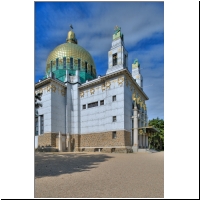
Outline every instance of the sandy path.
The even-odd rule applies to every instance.
[[[164,152],[158,152],[156,153],[140,153],[134,154],[112,153],[108,154],[98,153],[35,153],[35,198],[115,198],[164,198]]]

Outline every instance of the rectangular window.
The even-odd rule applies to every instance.
[[[82,60],[78,59],[78,70],[80,70],[81,61]]]
[[[88,104],[88,108],[90,108],[98,106],[98,102],[99,101]]]
[[[100,103],[100,105],[104,105],[104,100],[101,100]]]
[[[116,95],[111,98],[113,99],[111,100],[116,101]]]
[[[63,68],[66,69],[66,57],[63,57]]]
[[[116,122],[116,116],[113,116],[113,122]]]
[[[38,117],[36,117],[35,120],[35,136],[39,135],[38,134]]]
[[[53,61],[51,61],[50,68],[50,69],[52,73]]]
[[[87,62],[85,62],[85,71],[87,74]]]
[[[116,139],[117,138],[116,131],[113,131],[112,134],[112,139]]]
[[[73,69],[73,58],[70,58],[70,69]]]
[[[40,134],[43,134],[44,132],[44,116],[42,114],[40,117]]]
[[[86,110],[86,104],[85,104],[82,106],[84,110],[85,108]]]
[[[58,67],[59,58],[56,58],[56,69],[57,71]]]
[[[91,64],[91,74],[92,76],[93,67]]]
[[[117,53],[115,54],[113,54],[113,66],[117,65]]]

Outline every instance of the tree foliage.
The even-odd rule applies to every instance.
[[[39,94],[35,94],[35,107],[36,109],[40,107],[42,107],[42,103],[41,103],[37,101],[41,101],[41,99],[42,93],[37,93]]]
[[[149,141],[150,147],[151,148],[158,150],[164,150],[164,120],[157,117],[156,119],[149,120],[149,126],[152,126],[156,128],[159,132],[157,132],[153,134],[149,137]]]

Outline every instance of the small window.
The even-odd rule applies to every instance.
[[[113,122],[116,122],[116,116],[113,116]]]
[[[63,57],[63,68],[66,69],[66,57]]]
[[[84,104],[83,107],[83,109],[86,109],[86,104]]]
[[[116,95],[111,98],[113,99],[111,100],[116,101]]]
[[[51,60],[50,67],[51,72],[52,72],[53,62],[53,60],[52,62]]]
[[[116,131],[112,132],[112,139],[116,139],[117,138]]]
[[[85,62],[85,71],[87,74],[88,69],[87,71],[87,62]]]
[[[56,71],[58,68],[58,64],[59,58],[56,58]]]
[[[115,54],[113,54],[113,66],[117,65],[117,53]]]
[[[73,69],[73,58],[70,58],[70,69]]]
[[[78,59],[78,70],[80,70],[81,61],[82,60]]]
[[[91,64],[91,74],[92,76],[93,67]]]
[[[100,103],[100,105],[104,105],[104,100],[101,100]]]

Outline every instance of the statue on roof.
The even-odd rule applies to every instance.
[[[138,59],[136,58],[133,63],[136,64],[137,61],[138,63]]]
[[[115,30],[115,34],[116,34],[122,29],[116,25],[114,29]]]

